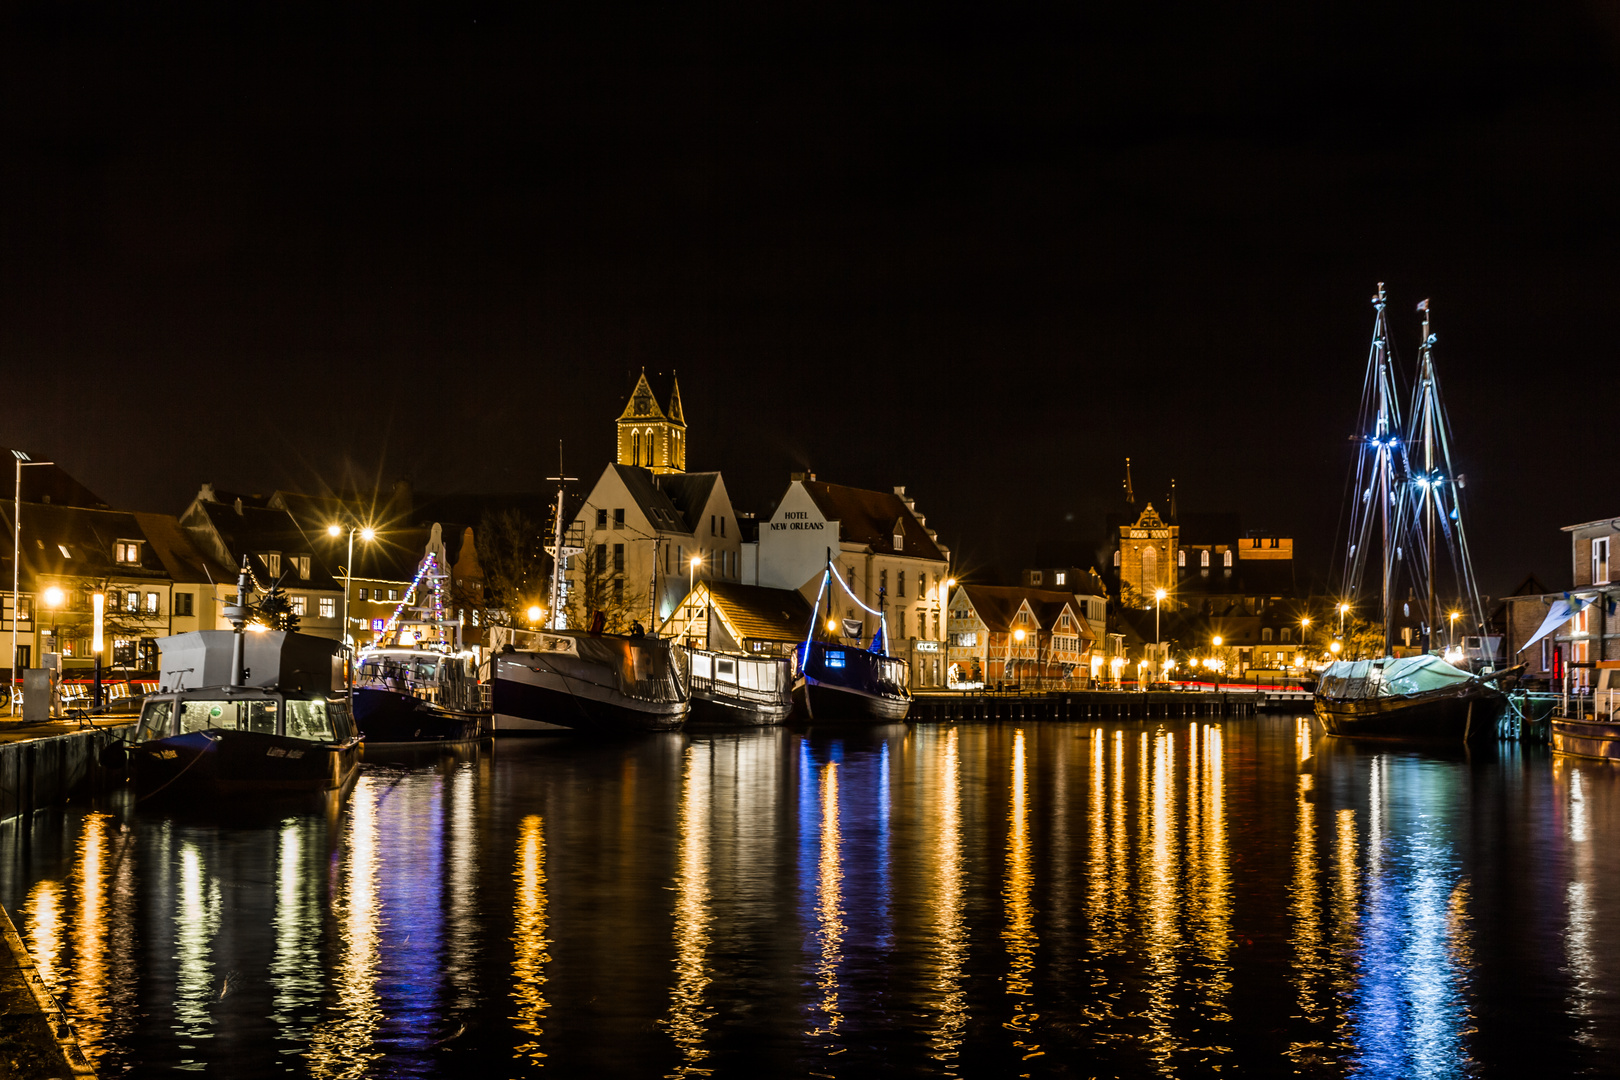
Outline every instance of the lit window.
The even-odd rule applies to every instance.
[[[1210,566],[1210,553],[1207,549],[1200,552],[1200,566],[1206,568]]]
[[[118,563],[125,564],[138,564],[140,560],[140,543],[136,541],[118,540],[115,545],[115,558]]]
[[[333,618],[336,614],[336,603],[335,598],[329,597],[321,597],[319,600],[319,613],[322,618]]]
[[[144,609],[146,614],[151,615],[155,615],[159,614],[159,594],[155,592],[147,592],[145,595],[145,602]]]
[[[1116,568],[1120,567],[1121,563],[1121,553],[1117,548],[1113,554],[1113,566]]]
[[[357,599],[360,601],[367,601],[369,594],[369,588],[363,587],[358,589]]]
[[[1223,565],[1230,568],[1233,564],[1233,552],[1229,549],[1223,553]]]
[[[72,559],[72,555],[66,545],[58,544],[58,548],[64,558]]]
[[[1184,568],[1186,564],[1186,554],[1184,549],[1178,549],[1177,562],[1179,567]]]
[[[140,594],[136,591],[126,591],[124,597],[125,601],[124,606],[126,612],[131,613],[138,613],[140,609]]]
[[[388,591],[388,601],[398,601],[400,598],[400,594],[401,590],[394,588],[390,588]]]
[[[292,559],[296,566],[300,580],[307,580],[310,578],[311,566],[311,558],[308,556],[297,556]]]
[[[1054,584],[1061,586],[1066,584],[1066,572],[1058,571],[1054,575]]]
[[[1609,568],[1610,540],[1609,536],[1593,539],[1591,556],[1593,584],[1607,584],[1610,579]]]
[[[299,616],[303,616],[307,614],[307,597],[300,595],[295,595],[290,597],[290,601],[292,614]]]
[[[264,556],[265,563],[271,576],[276,577],[280,576],[281,566],[281,557],[279,553],[271,553]]]

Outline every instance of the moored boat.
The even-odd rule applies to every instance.
[[[689,695],[679,676],[669,639],[592,633],[569,630],[549,630],[525,634],[522,648],[507,643],[493,658],[493,729],[496,734],[538,733],[566,729],[584,733],[605,734],[676,729],[686,720],[690,707]]]
[[[1494,733],[1504,700],[1496,684],[1511,671],[1474,675],[1432,655],[1373,661],[1344,661],[1333,664],[1322,674],[1315,698],[1315,711],[1327,733],[1343,737],[1460,740]]]
[[[390,648],[369,651],[357,665],[353,688],[353,712],[362,737],[370,744],[476,740],[488,734],[491,714],[483,699],[483,690],[467,658],[427,649]]]
[[[885,654],[886,620],[881,606],[875,612],[856,597],[840,576],[831,572],[831,554],[812,613],[810,631],[805,642],[795,650],[793,692],[795,716],[815,722],[841,721],[878,722],[903,720],[911,709],[907,661]],[[858,643],[846,643],[845,636],[861,630],[858,620],[844,627],[833,613],[832,582],[844,588],[850,599],[878,620],[869,647],[861,648]],[[823,598],[826,602],[826,623],[822,623]],[[837,634],[841,627],[847,634]]]
[[[1550,717],[1550,737],[1553,751],[1557,754],[1588,759],[1620,762],[1620,723],[1616,719],[1614,704],[1615,669],[1600,667],[1598,681],[1590,695],[1564,697]]]
[[[683,646],[677,655],[682,659],[691,702],[690,723],[714,726],[751,727],[783,723],[793,710],[790,661],[785,657],[730,654]]]

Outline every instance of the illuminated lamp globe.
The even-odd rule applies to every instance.
[[[1164,589],[1160,588],[1155,591],[1155,601],[1161,603],[1166,598],[1167,594]]]
[[[361,539],[368,542],[374,540],[376,536],[375,530],[370,527],[365,527],[360,530],[359,534]]]
[[[690,559],[690,567],[694,570],[701,566],[702,561],[701,557],[695,556]]]
[[[338,537],[342,535],[342,530],[341,525],[333,524],[328,526],[326,531],[329,536]]]
[[[1221,647],[1223,643],[1223,638],[1217,635],[1213,639],[1213,646],[1217,648]]]
[[[1336,655],[1342,650],[1342,642],[1335,640],[1329,645],[1330,652]]]
[[[837,633],[838,628],[836,619],[829,618],[827,621],[827,629],[828,633]],[[694,565],[696,564],[696,560],[694,560]]]
[[[1026,635],[1024,630],[1018,629],[1014,631],[1013,638],[1020,643],[1024,640]]]
[[[65,594],[61,588],[53,585],[49,587],[45,590],[43,598],[47,607],[54,608],[59,607],[65,602]]]
[[[532,605],[526,610],[526,615],[529,622],[533,623],[539,621],[543,614],[543,610],[537,605]]]
[[[948,578],[945,583],[947,589],[954,588],[957,583],[956,579],[954,578]]]

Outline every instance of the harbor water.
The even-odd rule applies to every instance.
[[[1613,1073],[1620,1044],[1620,773],[1511,744],[1422,750],[1330,740],[1307,716],[1218,722],[933,724],[662,734],[614,744],[538,738],[415,757],[372,752],[353,791],[327,807],[220,822],[131,805],[127,791],[0,825],[0,896],[101,1075],[262,1076],[1187,1076],[1493,1077]]]

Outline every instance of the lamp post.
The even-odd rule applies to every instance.
[[[347,529],[348,536],[344,580],[342,615],[342,625],[340,631],[340,643],[349,644],[350,597],[352,581],[352,564],[355,536],[358,531],[362,540],[369,543],[375,539],[375,530],[369,526],[358,526],[351,524]],[[344,534],[344,527],[335,523],[328,526],[327,531],[328,535],[335,538]]]
[[[20,496],[22,468],[26,466],[51,465],[55,463],[31,461],[25,452],[14,449],[15,469],[13,567],[11,657],[8,667],[11,681],[8,697],[12,716],[16,711],[16,691],[20,683],[20,674],[17,669],[18,649],[17,643],[18,601],[20,577]]]
[[[1153,665],[1156,675],[1160,661],[1159,654],[1161,642],[1160,623],[1160,611],[1163,600],[1167,597],[1166,589],[1158,588],[1155,592],[1155,647]]]
[[[106,595],[99,590],[91,595],[93,620],[92,627],[92,649],[94,661],[93,678],[92,710],[99,710],[102,703],[102,660],[104,648],[104,622]]]
[[[689,591],[686,604],[687,610],[686,624],[683,635],[683,640],[690,641],[691,634],[694,617],[692,610],[696,570],[702,565],[702,556],[695,555],[689,559]],[[829,596],[829,608],[831,602]],[[830,625],[832,620],[828,619]]]
[[[1016,654],[1021,652],[1022,644],[1026,635],[1024,630],[1020,628],[1014,630],[1012,637],[1016,645],[1016,649],[1010,660],[1013,667],[1013,672],[1018,672],[1017,662],[1018,658]],[[1021,686],[1021,678],[1017,680]]]
[[[1349,603],[1342,603],[1338,606],[1339,620],[1339,636],[1343,639],[1345,627],[1345,618],[1350,608]]]
[[[45,605],[51,609],[52,619],[50,635],[52,650],[60,654],[60,647],[57,635],[57,614],[65,599],[65,593],[60,587],[53,585],[44,590],[43,598]],[[52,716],[56,715],[56,688],[53,684],[51,692],[51,707],[49,711]],[[58,671],[60,671],[60,659],[58,659]]]
[[[1455,649],[1455,624],[1460,613],[1454,610],[1449,613],[1449,625],[1448,644],[1451,649]]]
[[[1301,617],[1301,627],[1302,629],[1300,655],[1308,655],[1306,644],[1308,637],[1308,631],[1311,621],[1310,616],[1306,615]]]

